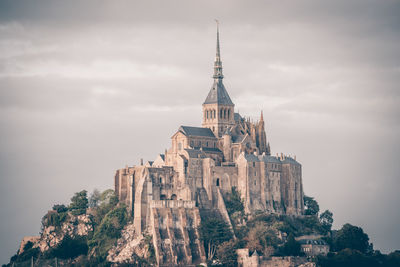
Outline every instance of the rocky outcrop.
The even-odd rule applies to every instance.
[[[42,232],[41,232],[40,236],[34,236],[24,237],[21,243],[18,253],[19,254],[23,253],[23,249],[28,242],[33,242],[33,248],[38,247],[41,252],[45,252],[52,248],[56,247],[64,238],[65,236],[69,236],[73,238],[80,236],[86,236],[93,231],[93,227],[92,222],[91,215],[81,215],[75,216],[69,213],[65,221],[61,225],[57,227],[52,225],[44,227]]]
[[[137,235],[135,231],[135,226],[133,223],[129,223],[121,232],[121,236],[118,240],[116,245],[112,247],[108,253],[107,259],[109,262],[120,263],[132,263],[135,257],[145,258],[149,258],[150,243],[147,241],[152,240],[142,235]]]

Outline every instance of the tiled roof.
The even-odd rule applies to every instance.
[[[234,113],[234,120],[237,121],[241,121],[242,119],[241,115],[238,113]]]
[[[228,105],[233,105],[233,103],[230,98],[223,84],[222,79],[215,79],[212,87],[204,103],[202,104],[216,104],[214,103]]]
[[[300,244],[304,244],[305,246],[305,244],[318,245],[327,245],[327,243],[323,240],[317,240],[307,239],[303,239],[298,241]]]
[[[256,155],[252,154],[247,154],[245,153],[244,155],[245,159],[249,162],[258,162],[260,161],[258,157]]]
[[[210,137],[214,137],[215,139],[215,136],[212,131],[208,128],[198,127],[182,126],[178,129],[181,131],[187,136],[197,136]]]
[[[274,156],[263,155],[259,155],[259,158],[261,161],[273,163],[281,163],[281,161],[279,160],[280,159]]]
[[[195,149],[185,149],[183,150],[187,151],[188,154],[190,158],[198,158],[198,156],[202,154],[202,151]]]

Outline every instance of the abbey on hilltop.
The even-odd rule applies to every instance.
[[[234,186],[240,194],[247,214],[252,214],[257,211],[272,213],[295,215],[303,215],[303,193],[301,165],[293,158],[283,155],[271,156],[270,146],[267,141],[262,111],[259,122],[254,123],[235,112],[235,107],[223,83],[223,78],[219,39],[219,32],[217,27],[217,45],[214,66],[213,84],[202,106],[202,127],[180,126],[172,138],[171,148],[164,153],[157,156],[155,160],[140,165],[117,170],[115,177],[115,191],[120,201],[126,204],[133,217],[135,232],[139,236],[146,232],[152,235],[158,265],[194,264],[205,260],[204,248],[199,236],[198,229],[201,219],[200,214],[216,214],[231,225],[224,201],[224,195],[232,192]]]

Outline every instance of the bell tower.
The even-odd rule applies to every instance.
[[[228,93],[225,88],[222,81],[224,77],[222,71],[222,64],[220,52],[219,31],[219,26],[217,20],[217,36],[216,55],[214,63],[214,73],[213,77],[214,81],[209,93],[205,101],[202,106],[203,114],[202,127],[210,128],[212,130],[216,137],[221,137],[228,127],[229,128],[234,125],[234,105],[230,98]]]

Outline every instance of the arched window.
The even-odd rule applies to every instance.
[[[228,109],[228,121],[230,118],[230,109]]]
[[[171,200],[177,200],[177,195],[176,194],[172,194],[171,196]]]
[[[216,116],[216,110],[214,108],[213,113],[213,117],[215,120]]]
[[[206,110],[206,119],[209,119],[209,112],[210,111]]]
[[[223,115],[223,111],[224,110],[220,109],[220,117],[219,115],[220,119],[222,119]]]
[[[226,109],[224,109],[224,116],[223,116],[225,120],[226,118]]]
[[[220,186],[220,181],[218,177],[216,180],[216,186],[220,187],[218,186]]]
[[[162,177],[160,177],[159,179],[160,185],[162,182]]]

